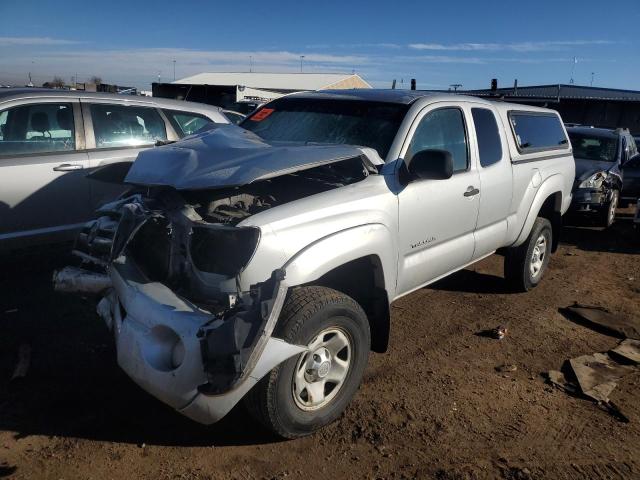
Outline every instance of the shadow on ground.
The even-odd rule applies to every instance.
[[[640,253],[640,237],[633,227],[634,208],[628,208],[616,213],[616,222],[607,229],[592,226],[588,220],[577,218],[567,218],[562,232],[561,243],[574,246],[581,250],[590,251],[597,251],[611,253]]]
[[[464,269],[453,274],[427,287],[437,290],[486,294],[496,294],[511,293],[503,277],[481,273],[468,269]]]
[[[212,426],[200,425],[179,414],[144,392],[118,368],[111,335],[95,312],[95,301],[74,296],[56,294],[51,287],[51,270],[62,262],[33,257],[12,266],[0,281],[0,392],[0,430],[14,432],[16,438],[38,435],[81,438],[113,442],[173,446],[215,446],[272,443],[278,439],[250,419],[241,404],[220,422]],[[10,381],[22,343],[31,346],[31,362],[26,378]],[[12,466],[0,465],[0,477],[11,470]]]

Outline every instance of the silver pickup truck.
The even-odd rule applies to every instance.
[[[95,220],[86,225],[76,247],[86,269],[70,268],[55,274],[56,289],[101,292],[98,312],[115,334],[118,363],[137,384],[184,415],[204,424],[216,422],[244,397],[250,412],[279,435],[290,438],[306,435],[338,418],[359,387],[370,351],[385,352],[389,338],[391,302],[495,252],[504,252],[506,283],[514,290],[527,291],[539,283],[557,246],[562,214],[569,208],[575,167],[571,147],[559,115],[552,110],[459,96],[395,90],[352,90],[295,94],[275,100],[256,111],[239,126],[227,125],[140,154],[124,179],[133,188],[118,201],[102,206]]]

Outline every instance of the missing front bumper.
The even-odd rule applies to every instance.
[[[134,265],[124,262],[109,269],[114,290],[100,302],[99,312],[113,331],[116,343],[118,364],[137,384],[160,400],[198,422],[208,424],[218,421],[244,396],[259,379],[284,360],[304,351],[305,347],[293,345],[271,336],[287,293],[287,288],[284,279],[275,274],[270,280],[261,285],[263,292],[270,292],[273,296],[255,303],[260,306],[241,317],[238,312],[230,312],[226,318],[217,318],[177,295],[163,284],[146,281]],[[248,315],[259,314],[259,326],[253,330],[254,335],[243,340],[239,330],[229,330],[231,326],[244,324]],[[220,329],[224,325],[230,325],[225,329]]]

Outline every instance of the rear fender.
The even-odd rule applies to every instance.
[[[537,191],[529,210],[525,221],[516,240],[511,246],[518,246],[524,243],[528,237],[535,221],[548,197],[560,193],[558,202],[554,205],[554,209],[559,213],[565,210],[563,205],[564,199],[562,193],[564,189],[564,180],[562,175],[557,174],[549,177],[541,184]],[[559,233],[560,232],[554,232],[554,237]]]

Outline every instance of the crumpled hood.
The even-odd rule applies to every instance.
[[[357,157],[361,157],[365,166],[371,170],[384,163],[375,150],[370,148],[347,145],[326,145],[295,143],[268,143],[252,132],[235,125],[222,125],[212,130],[191,136],[172,144],[143,151],[139,155],[125,178],[126,183],[149,186],[170,186],[179,190],[207,189],[238,186],[298,171]]]
[[[617,165],[615,162],[600,161],[575,158],[575,164],[576,180],[582,181],[586,179],[595,173],[601,171],[608,171]]]

